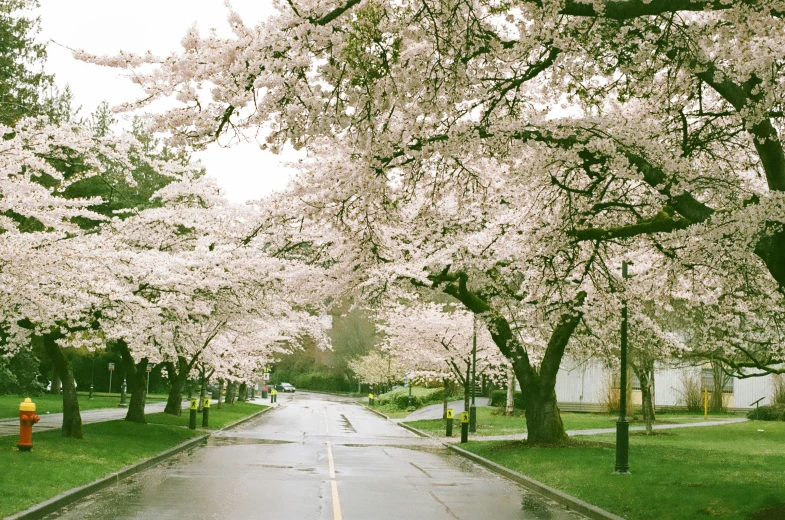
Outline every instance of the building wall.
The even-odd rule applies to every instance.
[[[557,398],[560,404],[570,404],[566,408],[573,410],[598,410],[603,401],[603,394],[608,388],[615,369],[606,368],[602,363],[592,360],[582,363],[566,356],[557,376],[556,389]],[[701,378],[701,367],[673,367],[662,364],[655,367],[655,406],[684,406],[683,390],[685,378]],[[761,405],[770,403],[772,391],[772,375],[742,379],[733,378],[733,393],[724,395],[725,407],[751,409],[751,403],[762,397]],[[641,395],[639,391],[632,391],[631,404],[637,405],[641,404]]]

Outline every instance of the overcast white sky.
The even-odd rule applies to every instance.
[[[142,53],[148,50],[157,55],[166,55],[180,48],[180,40],[190,26],[195,23],[203,33],[214,27],[220,33],[228,33],[224,0],[135,0],[131,2],[112,0],[40,0],[41,36],[42,41],[53,40],[62,45],[96,54],[113,54],[120,50]],[[285,187],[291,175],[291,171],[281,166],[282,160],[291,160],[291,156],[282,158],[260,150],[253,143],[227,148],[214,146],[198,155],[210,175],[216,177],[223,193],[231,200],[237,202],[258,198],[275,190]],[[121,71],[99,67],[74,60],[68,50],[50,43],[48,47],[48,72],[54,73],[59,88],[69,84],[84,116],[89,115],[103,99],[114,105],[138,97],[141,91],[121,75]],[[232,5],[249,25],[273,13],[271,0],[233,0]]]

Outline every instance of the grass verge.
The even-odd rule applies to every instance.
[[[785,487],[782,483],[782,469],[785,465],[785,423],[746,422],[705,428],[687,428],[663,432],[656,436],[632,435],[630,441],[630,457],[631,475],[612,475],[615,458],[614,434],[582,437],[570,440],[566,446],[552,448],[530,447],[520,441],[486,442],[469,442],[461,447],[630,520],[705,518],[762,520],[785,517]]]
[[[116,408],[120,400],[119,393],[117,396],[111,395],[103,395],[95,394],[93,400],[88,400],[88,394],[79,393],[78,396],[80,411],[107,408]],[[62,413],[62,395],[57,395],[46,394],[31,397],[37,408],[37,414],[42,415],[49,413]],[[13,395],[0,395],[0,419],[18,417],[18,406],[25,398]],[[146,402],[151,403],[156,401],[165,400],[166,396],[160,397],[152,396],[148,396]]]
[[[502,408],[488,407],[477,407],[477,433],[472,435],[483,436],[490,436],[520,434],[526,432],[526,420],[523,412],[517,410],[512,416],[505,416]],[[606,414],[565,412],[561,416],[566,430],[578,430],[608,428],[615,428],[617,416]],[[441,419],[425,420],[407,422],[406,424],[437,436],[443,436],[445,429],[445,421]],[[703,417],[666,415],[654,424],[670,424],[696,422],[700,422]],[[643,425],[642,421],[630,421],[633,426]],[[460,428],[457,417],[453,428]]]
[[[241,402],[238,402],[232,405],[224,404],[220,409],[214,404],[210,407],[209,418],[209,430],[216,430],[224,427],[244,418],[268,408],[268,406]],[[188,427],[189,417],[189,409],[184,409],[181,416],[177,416],[161,413],[147,414],[146,417],[149,423],[184,427]],[[202,422],[202,413],[197,413],[197,428],[201,428]]]
[[[69,489],[86,484],[136,462],[146,459],[200,434],[184,428],[162,425],[141,425],[120,420],[83,425],[85,439],[79,440],[62,438],[59,430],[35,433],[33,450],[28,453],[19,452],[16,447],[17,437],[6,437],[2,439],[0,456],[0,518],[20,511]]]

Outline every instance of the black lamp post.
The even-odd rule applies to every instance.
[[[476,353],[477,349],[476,330],[476,316],[473,316],[473,332],[472,355],[472,364],[471,387],[471,404],[469,412],[469,432],[476,433],[476,396],[475,398],[476,390]]]
[[[616,438],[616,458],[614,474],[630,474],[629,469],[629,424],[626,417],[627,395],[627,346],[628,310],[626,297],[622,297],[621,320],[621,331],[620,361],[621,365],[620,374],[621,378],[620,383],[620,415],[617,421]],[[627,270],[629,264],[625,260],[622,263],[622,278],[625,279],[629,278]]]

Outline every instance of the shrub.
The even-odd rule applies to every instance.
[[[772,376],[772,403],[785,405],[785,379],[782,374],[776,374]]]
[[[618,379],[615,377],[615,373],[613,373],[608,375],[604,383],[600,400],[602,405],[607,412],[612,414],[619,413],[620,409],[620,388],[617,384]],[[626,386],[627,403],[628,409],[631,409],[632,383],[631,375],[628,370],[627,387]]]
[[[401,409],[405,409],[409,408],[409,398],[408,393],[401,395],[396,395],[394,398],[394,403],[397,408]],[[418,408],[422,406],[423,402],[421,398],[417,396],[411,395],[411,406]]]
[[[748,412],[747,417],[752,420],[775,421],[785,421],[785,405],[781,404],[774,404],[770,405],[761,406]]]
[[[496,390],[491,393],[490,404],[492,406],[504,408],[506,406],[507,394],[507,390]],[[523,397],[523,393],[515,391],[514,396],[514,408],[520,410],[524,410],[525,408]]]
[[[701,393],[702,382],[701,377],[695,374],[688,373],[684,373],[681,377],[682,386],[681,401],[689,412],[699,412],[703,410],[703,399]]]

